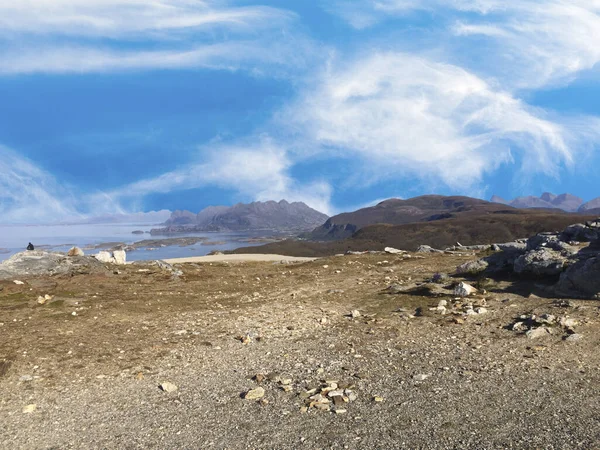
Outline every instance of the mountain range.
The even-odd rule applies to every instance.
[[[150,230],[153,235],[181,233],[215,231],[248,231],[265,230],[281,232],[287,231],[298,232],[311,230],[325,222],[328,216],[311,208],[302,202],[290,203],[283,200],[279,202],[272,201],[262,202],[255,202],[248,204],[239,203],[231,207],[223,206],[212,206],[205,209],[196,214],[189,211],[176,211],[172,213],[170,218],[164,223],[164,228]]]
[[[517,208],[507,205],[468,197],[428,195],[405,200],[397,199],[386,200],[374,206],[333,216],[312,231],[301,235],[302,240],[289,240],[273,243],[260,247],[238,249],[234,253],[275,253],[293,256],[324,256],[352,250],[361,251],[382,249],[387,246],[413,251],[421,245],[429,245],[439,249],[454,245],[457,241],[464,245],[508,242],[544,231],[561,230],[574,223],[585,222],[596,218],[594,209],[579,213],[569,213],[557,208]]]
[[[531,208],[560,209],[569,212],[580,212],[585,213],[593,210],[600,209],[600,197],[594,199],[586,203],[581,198],[567,193],[559,195],[546,192],[539,197],[531,196],[518,197],[512,200],[508,201],[496,195],[492,196],[490,202],[508,205],[517,208],[527,209]]]

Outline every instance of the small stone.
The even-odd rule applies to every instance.
[[[571,328],[577,325],[578,325],[578,321],[574,319],[565,317],[560,320],[560,325],[566,328]]]
[[[418,375],[414,375],[413,378],[416,381],[424,381],[431,376],[428,374],[416,374]]]
[[[253,379],[256,383],[261,384],[265,379],[266,378],[264,374],[259,373],[254,376]]]
[[[144,379],[144,376],[142,372],[139,372],[136,376],[136,380],[141,381]]]
[[[37,407],[37,405],[35,404],[30,404],[26,406],[25,406],[22,411],[25,414],[30,414],[36,411]]]
[[[346,414],[347,412],[347,410],[345,409],[335,409],[335,414],[342,415],[342,414]]]
[[[32,375],[24,375],[19,378],[20,383],[21,382],[30,382],[34,379]]]
[[[384,398],[380,396],[374,396],[373,399],[374,402],[383,402],[384,400]]]
[[[571,334],[564,339],[567,342],[575,342],[583,339],[583,336],[584,335],[575,333],[576,334]]]
[[[555,323],[557,318],[553,315],[549,314],[543,314],[535,319],[537,320],[536,321],[541,324],[546,324],[551,325]]]
[[[13,283],[17,285],[24,285],[25,283],[19,280],[14,280]]]
[[[288,385],[283,385],[282,388],[283,391],[286,392],[292,392],[293,388],[292,386]]]
[[[247,391],[244,395],[244,399],[249,400],[258,400],[264,397],[265,393],[265,391],[262,387],[258,387],[258,388]]]
[[[484,314],[488,313],[488,311],[487,309],[483,307],[478,307],[480,308],[476,308],[475,311],[478,314]]]
[[[73,316],[77,316],[77,312],[75,311],[74,311],[70,314]]]
[[[159,387],[163,392],[170,393],[176,392],[178,389],[178,388],[175,384],[168,382],[163,382]]]
[[[460,297],[467,297],[477,292],[477,289],[466,283],[462,282],[458,284],[454,290],[454,295]]]
[[[353,310],[351,313],[351,317],[354,318],[359,318],[361,315],[360,311],[356,310]]]
[[[542,327],[538,328],[532,329],[526,332],[526,334],[527,338],[532,339],[536,339],[545,336],[551,332],[545,327]]]
[[[343,397],[344,396],[336,396],[332,397],[332,398],[334,405],[334,406],[338,407],[344,405],[346,402]]]
[[[518,321],[520,322],[515,322],[511,327],[511,329],[512,331],[521,332],[526,330],[526,326],[524,322]]]
[[[44,298],[46,297],[39,296],[37,300],[37,303],[41,305],[43,305],[48,301]]]

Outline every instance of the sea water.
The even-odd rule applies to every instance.
[[[188,246],[173,245],[164,247],[156,246],[152,248],[141,248],[127,253],[127,261],[166,259],[173,258],[203,256],[215,250],[220,251],[232,250],[236,248],[261,245],[261,242],[246,242],[247,239],[264,237],[264,233],[200,233],[180,234],[173,236],[152,236],[148,233],[150,229],[158,226],[127,224],[105,224],[87,225],[0,225],[0,261],[5,260],[15,253],[24,251],[30,241],[38,249],[52,251],[65,252],[74,246],[80,247],[88,254],[95,254],[101,249],[87,249],[85,248],[108,243],[122,243],[129,244],[150,239],[156,240],[177,237],[203,237],[207,239],[205,245],[201,242]],[[145,234],[133,234],[133,231],[143,231]]]

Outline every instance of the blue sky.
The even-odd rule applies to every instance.
[[[352,209],[389,197],[409,197],[428,193],[461,194],[487,198],[494,194],[509,198],[520,195],[570,192],[589,200],[600,195],[598,179],[600,131],[600,2],[593,0],[272,0],[268,1],[182,0],[37,0],[0,2],[0,222],[48,222],[84,216],[168,209],[199,210],[208,205],[272,199],[300,200],[328,213]]]

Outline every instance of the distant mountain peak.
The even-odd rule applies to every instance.
[[[167,228],[159,230],[154,230],[155,234],[192,231],[244,231],[259,230],[282,231],[309,231],[322,224],[327,220],[328,216],[311,208],[303,202],[297,202],[291,203],[284,199],[279,201],[258,201],[246,204],[238,203],[230,207],[224,206],[210,206],[196,214],[188,211],[175,211],[165,224]]]
[[[568,193],[557,195],[549,192],[545,192],[540,197],[532,196],[526,196],[518,197],[510,201],[507,201],[496,195],[492,196],[491,201],[495,203],[500,203],[523,209],[532,208],[559,209],[569,212],[577,212],[583,204],[583,199]]]

